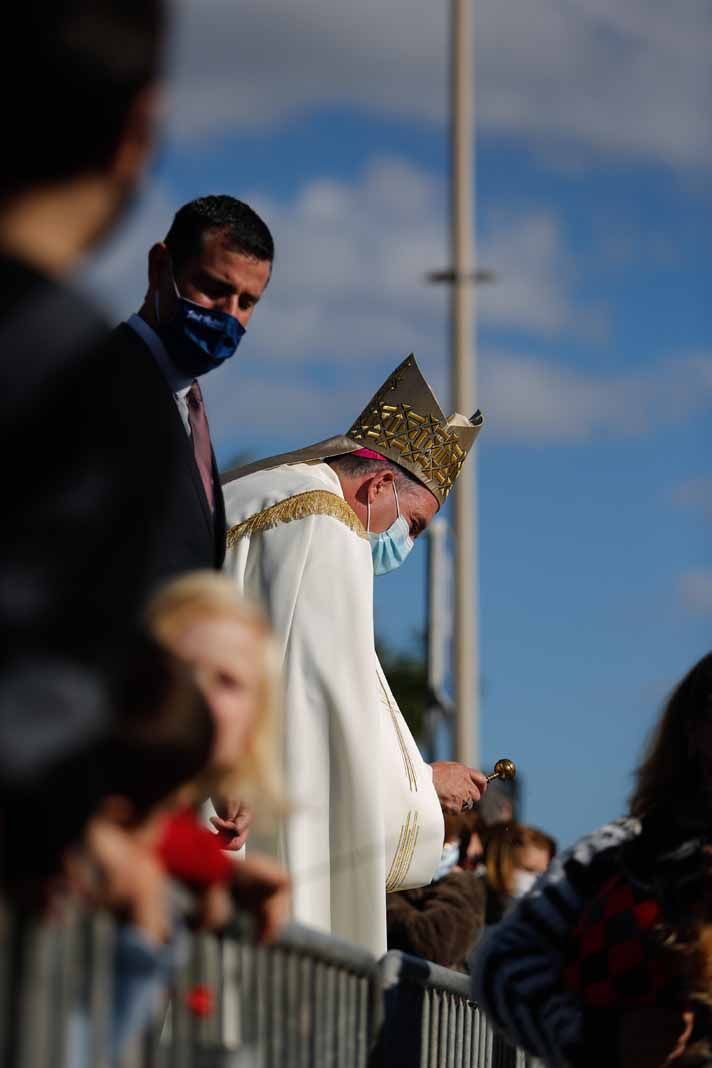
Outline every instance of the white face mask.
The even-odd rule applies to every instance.
[[[515,869],[514,874],[514,883],[512,893],[512,898],[520,898],[529,892],[532,888],[538,877],[537,873],[528,871],[521,869]]]
[[[440,862],[432,878],[432,882],[438,881],[451,872],[454,867],[458,864],[460,849],[459,841],[444,844]]]

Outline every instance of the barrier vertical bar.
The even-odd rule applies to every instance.
[[[473,1020],[478,1010],[469,1002],[465,1002],[463,1014],[462,1029],[462,1055],[461,1062],[464,1068],[469,1068],[472,1056],[472,1040]]]
[[[357,1029],[357,1050],[356,1063],[359,1068],[366,1068],[370,1055],[369,1011],[370,989],[369,980],[359,976],[358,983]]]
[[[440,1059],[438,1068],[448,1068],[449,1063],[448,1058],[449,1053],[451,1022],[452,1002],[452,998],[449,992],[444,991],[442,995],[442,1002],[440,1028],[439,1057]]]

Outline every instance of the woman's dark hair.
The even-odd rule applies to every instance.
[[[199,198],[184,205],[176,214],[165,240],[175,269],[179,270],[189,260],[200,254],[204,234],[211,231],[224,231],[231,248],[253,259],[272,263],[274,259],[274,244],[270,230],[257,213],[245,203],[229,195],[212,195]]]
[[[207,703],[195,683],[190,669],[151,638],[142,637],[128,659],[126,669],[117,683],[115,705],[118,713],[114,727],[103,748],[100,759],[105,794],[120,795],[131,802],[137,820],[141,819],[182,785],[196,778],[209,763],[214,739],[214,720]]]
[[[647,748],[644,758],[637,771],[635,789],[630,800],[630,815],[642,819],[659,818],[672,823],[679,817],[687,827],[692,823],[708,826],[712,821],[712,652],[701,659],[680,682],[671,695]]]

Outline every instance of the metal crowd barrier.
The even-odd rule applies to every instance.
[[[380,1040],[382,1068],[539,1068],[540,1062],[512,1046],[491,1027],[486,1017],[471,999],[469,978],[465,975],[399,952],[388,952],[381,963],[385,1018]]]
[[[4,923],[0,961],[0,1044],[5,1068],[402,1068],[534,1068],[537,1063],[496,1035],[470,998],[468,977],[399,953],[389,953],[379,962],[364,950],[313,930],[293,924],[272,947],[255,946],[245,926],[236,925],[220,937],[186,932],[170,998],[159,999],[150,1024],[113,1060],[109,1054],[116,927],[108,917],[71,912],[60,921],[39,924]]]
[[[291,925],[275,945],[268,947],[257,946],[241,932],[220,939],[204,935],[193,939],[192,958],[172,999],[172,1012],[185,1040],[177,1044],[174,1036],[163,1034],[162,1043],[192,1054],[179,1068],[211,1068],[225,1065],[254,1068],[368,1068],[382,1016],[379,963],[365,950],[300,925]],[[215,993],[215,1009],[201,1018],[195,1014],[194,992],[205,989]]]

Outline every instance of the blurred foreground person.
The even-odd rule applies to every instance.
[[[32,916],[41,915],[49,906],[61,875],[66,851],[82,840],[87,823],[106,792],[98,766],[98,757],[112,729],[111,701],[102,680],[82,668],[46,658],[42,661],[20,661],[5,671],[0,688],[0,898],[15,911]]]
[[[113,390],[113,370],[100,353],[109,330],[95,308],[66,283],[82,257],[116,226],[139,183],[152,146],[163,17],[161,0],[72,0],[59,4],[28,0],[6,11],[1,46],[0,80],[11,103],[4,120],[5,161],[0,176],[0,429],[4,499],[0,536],[0,628],[3,634],[3,661],[32,652],[108,664],[144,599],[152,521],[163,509],[164,488],[171,483],[171,444],[141,393],[125,381],[122,391]],[[17,92],[17,70],[31,71],[32,92]]]
[[[430,885],[387,894],[387,926],[388,948],[419,956],[447,968],[464,970],[465,963],[484,926],[485,891],[483,881],[471,871],[464,870],[459,864],[467,851],[471,832],[467,825],[467,813],[458,816],[445,814],[445,839],[440,863]]]
[[[110,1045],[113,1054],[146,1019],[168,979],[174,957],[171,946],[174,924],[169,906],[168,879],[156,848],[165,818],[209,761],[214,731],[212,716],[187,667],[147,638],[126,639],[122,672],[113,675],[110,693],[86,671],[52,663],[45,675],[20,664],[13,702],[13,673],[6,673],[0,699],[0,873],[2,900],[14,922],[4,928],[3,950],[13,961],[11,998],[20,997],[32,962],[32,932],[41,923],[62,924],[64,907],[79,896],[91,905],[109,909],[119,920],[113,966],[113,1003]],[[88,1025],[84,1009],[78,1007],[72,1026],[72,1064],[87,1064]],[[6,1005],[5,1051],[13,1064],[24,1018]]]
[[[556,852],[556,841],[538,828],[517,824],[494,824],[487,829],[484,853],[484,877],[486,889],[486,924],[497,923],[517,899],[529,891],[539,875],[546,871]]]
[[[484,775],[458,764],[425,765],[392,695],[374,650],[372,577],[398,568],[447,496],[479,432],[483,417],[444,416],[412,355],[399,366],[365,408],[348,433],[295,452],[267,459],[226,475],[225,496],[229,528],[226,567],[240,591],[262,604],[277,636],[285,686],[284,746],[287,796],[295,811],[274,836],[294,883],[294,918],[382,954],[386,948],[385,892],[429,883],[439,862],[443,843],[442,807],[457,812],[478,800],[486,784]]]
[[[94,906],[110,910],[118,921],[114,958],[112,1026],[109,1038],[111,1063],[131,1038],[140,1032],[161,1008],[178,961],[177,951],[180,922],[171,905],[169,876],[159,850],[169,820],[186,802],[209,762],[216,732],[211,712],[186,666],[151,640],[138,638],[129,661],[131,666],[114,700],[122,712],[97,755],[97,772],[106,795],[88,823],[83,843],[69,852],[65,866],[72,890]],[[73,1020],[71,1065],[89,1067],[92,1038],[88,1029],[88,1017],[81,1013]]]
[[[228,195],[202,197],[183,206],[176,214],[165,239],[154,244],[148,253],[148,288],[142,308],[112,333],[109,346],[109,361],[117,378],[112,388],[121,391],[123,383],[130,381],[134,392],[139,393],[174,449],[177,460],[164,514],[154,533],[150,580],[154,586],[164,579],[201,568],[221,568],[225,553],[225,519],[223,498],[199,378],[223,366],[234,355],[271,276],[274,248],[272,236],[262,219],[246,204]],[[127,468],[127,478],[141,478],[141,470]]]
[[[242,862],[221,850],[239,850],[246,841],[255,810],[258,825],[269,826],[281,810],[278,659],[274,640],[261,610],[240,596],[228,578],[209,572],[197,572],[169,582],[152,601],[147,612],[151,629],[162,643],[189,665],[214,717],[215,737],[208,765],[197,786],[195,803],[212,797],[216,834],[196,826],[194,815],[192,832],[184,815],[168,844],[173,872],[189,881],[217,851],[224,882],[231,887],[238,905],[255,916],[259,938],[273,939],[288,916],[290,882],[282,866],[253,852]]]
[[[484,937],[472,960],[474,997],[509,1039],[556,1068],[592,1068],[603,1064],[623,1068],[658,1068],[670,1064],[711,1064],[712,939],[712,654],[708,654],[687,674],[671,696],[638,772],[629,817],[598,829],[559,857],[510,913]]]

